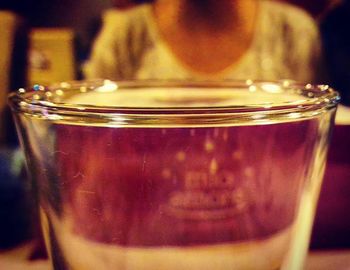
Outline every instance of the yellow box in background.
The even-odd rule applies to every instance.
[[[30,50],[29,59],[28,78],[29,84],[41,84],[45,85],[59,81],[67,81],[76,79],[74,44],[74,34],[73,30],[66,28],[36,28],[31,31],[30,36]]]

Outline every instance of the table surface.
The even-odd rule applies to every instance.
[[[0,269],[13,270],[51,270],[50,263],[46,260],[38,260],[30,262],[26,261],[30,254],[34,244],[33,243],[29,243],[15,249],[5,252],[0,253]],[[327,250],[323,251],[311,251],[308,256],[305,267],[305,270],[328,270],[332,269],[341,270],[350,270],[350,250]]]

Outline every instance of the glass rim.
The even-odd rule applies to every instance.
[[[57,83],[49,86],[36,85],[28,89],[21,88],[9,95],[9,103],[12,110],[17,113],[22,113],[51,120],[61,117],[100,118],[110,118],[116,115],[121,115],[139,118],[150,116],[153,120],[162,117],[184,117],[209,115],[214,116],[227,115],[253,121],[257,120],[257,115],[264,114],[268,119],[273,115],[278,115],[287,118],[309,118],[336,107],[340,99],[338,92],[327,85],[320,85],[304,84],[289,80],[277,81],[262,81],[244,80],[222,81],[184,81],[162,80],[132,81],[86,80]],[[269,103],[239,104],[219,106],[214,105],[202,106],[167,106],[161,107],[153,106],[98,106],[90,104],[72,104],[68,102],[54,102],[53,95],[62,96],[70,91],[81,94],[102,89],[109,91],[119,91],[123,89],[151,89],[156,87],[184,89],[228,89],[242,89],[248,92],[252,92],[257,89],[269,92],[274,95],[283,95],[283,93],[293,93],[299,96],[300,100],[288,102]]]

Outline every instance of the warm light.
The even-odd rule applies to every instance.
[[[262,119],[265,118],[266,115],[264,114],[255,114],[257,115],[253,115],[252,118],[256,120]]]
[[[271,93],[281,93],[282,91],[281,87],[279,85],[270,83],[266,83],[262,85],[261,84],[261,88],[266,92]]]
[[[61,84],[60,82],[60,86],[63,88],[69,88],[70,86],[70,84],[66,82],[62,82]]]
[[[318,87],[322,90],[320,91],[325,91],[329,89],[329,85],[321,85]]]
[[[63,91],[59,89],[57,91],[56,89],[56,93],[58,96],[62,96],[63,95]]]
[[[247,80],[246,81],[247,86],[248,85],[252,85],[253,84],[253,80],[249,79]]]
[[[250,87],[249,85],[249,91],[252,92],[256,92],[257,88],[255,85],[251,85]]]
[[[96,89],[95,91],[104,93],[113,92],[117,90],[118,89],[118,85],[117,84],[112,82],[108,80],[105,80],[103,85],[97,88]]]
[[[266,109],[272,108],[272,103],[267,103],[262,106]]]
[[[312,84],[307,84],[305,88],[308,89],[312,89]]]
[[[288,116],[289,118],[296,119],[301,117],[303,115],[300,113],[290,113]]]
[[[80,92],[84,93],[87,92],[87,87],[83,86],[80,88]]]

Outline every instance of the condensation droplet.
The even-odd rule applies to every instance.
[[[223,133],[223,140],[226,142],[228,139],[228,132],[226,129]]]
[[[241,151],[237,150],[238,151],[234,151],[232,154],[232,158],[235,160],[241,160],[243,155],[243,153]]]
[[[218,165],[216,159],[214,159],[216,158],[212,159],[210,165],[209,170],[210,168],[210,174],[214,175],[214,173],[215,175],[218,169]]]
[[[165,167],[162,171],[162,177],[166,179],[172,178],[171,177],[171,173],[170,169],[166,168]]]
[[[210,152],[212,152],[213,151],[215,147],[214,143],[210,140],[207,140],[205,143],[204,147],[205,151]]]
[[[185,152],[181,151],[180,150],[177,154],[176,152],[176,159],[181,162],[182,160],[183,162],[186,158],[186,156]]]
[[[251,167],[246,167],[244,170],[244,176],[245,176],[250,178],[254,176],[254,169]]]
[[[217,138],[219,135],[219,129],[218,128],[214,128],[214,138]]]

